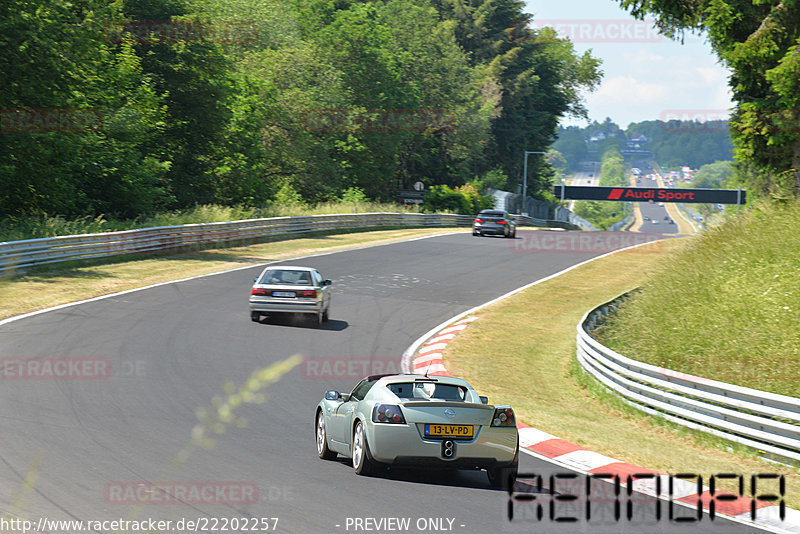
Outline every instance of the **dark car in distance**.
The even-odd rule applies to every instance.
[[[493,235],[500,235],[509,238],[515,238],[516,232],[516,224],[512,218],[507,212],[500,210],[482,210],[475,218],[473,224],[473,236]]]

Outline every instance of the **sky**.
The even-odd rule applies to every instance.
[[[527,12],[534,15],[533,26],[556,26],[560,35],[570,37],[578,53],[591,49],[594,57],[602,60],[601,69],[604,73],[600,87],[584,96],[590,120],[604,121],[607,116],[624,129],[632,122],[661,119],[698,120],[702,121],[724,119],[732,106],[727,80],[730,73],[718,61],[703,37],[687,34],[683,44],[659,35],[651,23],[636,20],[612,0],[526,0]],[[579,119],[566,119],[562,125],[587,125],[586,121]]]

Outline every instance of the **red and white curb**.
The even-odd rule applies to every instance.
[[[717,491],[712,495],[708,486],[702,486],[702,491],[698,492],[698,482],[662,474],[591,451],[518,421],[518,428],[521,447],[533,455],[582,474],[618,475],[623,488],[628,476],[653,475],[652,478],[635,479],[632,483],[634,491],[695,507],[700,503],[705,511],[709,511],[712,500],[716,514],[722,514],[737,521],[759,527],[772,532],[783,533],[800,533],[800,511],[785,507],[785,518],[781,520],[779,506],[771,502],[759,501],[725,492]],[[443,352],[448,343],[478,317],[472,315],[461,319],[425,337],[425,341],[418,347],[410,362],[411,372],[420,374],[452,376],[443,364]],[[656,477],[660,478],[660,494],[656,493],[657,486]],[[756,520],[751,519],[754,505],[756,510]]]
[[[468,324],[478,318],[475,316],[470,316],[456,322],[449,326],[438,331],[435,335],[431,337],[417,350],[417,354],[411,363],[413,372],[421,374],[451,376],[447,371],[442,362],[442,354],[449,341],[453,339],[456,334],[464,330]]]

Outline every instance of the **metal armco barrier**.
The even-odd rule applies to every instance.
[[[394,227],[424,227],[471,226],[475,216],[447,214],[395,213],[364,213],[357,214],[316,215],[268,218],[216,223],[210,223],[146,228],[126,231],[44,238],[0,243],[0,276],[8,276],[32,267],[59,262],[125,255],[213,245],[236,246],[274,237],[289,237],[311,232]],[[528,217],[516,217],[520,224],[542,226],[565,227],[563,222],[532,219]],[[568,229],[576,229],[567,223]]]
[[[739,386],[687,374],[639,362],[621,355],[597,342],[590,334],[596,327],[603,324],[621,302],[631,297],[629,292],[586,313],[577,326],[577,358],[583,368],[627,403],[645,412],[687,427],[703,431],[756,449],[775,459],[794,465],[800,464],[800,399]]]

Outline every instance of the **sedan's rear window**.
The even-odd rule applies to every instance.
[[[300,285],[312,285],[312,279],[311,272],[307,271],[271,269],[266,271],[259,281],[260,284]]]
[[[488,217],[504,217],[504,212],[498,211],[483,211],[479,214]]]
[[[462,401],[466,398],[467,392],[467,388],[461,386],[446,384],[439,384],[431,382],[405,382],[388,384],[387,388],[399,398],[428,400],[426,399],[449,400]]]

